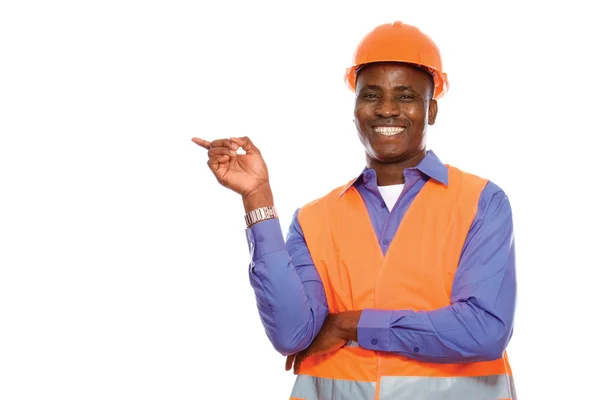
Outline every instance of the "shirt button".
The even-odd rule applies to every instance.
[[[412,350],[416,353],[420,352],[419,351],[419,348],[417,347],[416,347]]]
[[[258,242],[262,242],[264,239],[264,238],[260,236],[257,238]]]
[[[386,245],[389,245],[390,244],[390,240],[386,239],[385,239],[383,243]]]
[[[371,342],[372,345],[376,345],[378,342],[378,340],[376,339],[372,339]]]

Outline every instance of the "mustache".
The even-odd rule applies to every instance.
[[[406,127],[410,125],[407,121],[394,118],[382,118],[375,120],[371,121],[370,125],[373,126],[401,126]]]

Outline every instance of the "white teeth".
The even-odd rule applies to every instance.
[[[387,136],[392,136],[400,133],[406,129],[403,127],[375,127],[374,130],[376,133],[381,134]]]

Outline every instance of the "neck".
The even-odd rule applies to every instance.
[[[412,168],[418,165],[425,156],[426,154],[425,150],[417,154],[408,158],[392,163],[383,163],[375,159],[367,158],[367,167],[375,170],[377,177],[377,186],[385,186],[397,184],[404,184],[405,182],[404,170],[408,168]]]

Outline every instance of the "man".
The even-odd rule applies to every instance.
[[[242,195],[248,228],[247,234],[252,260],[249,272],[264,328],[275,349],[288,356],[286,366],[298,375],[290,398],[311,400],[346,399],[516,399],[510,365],[505,350],[512,334],[516,292],[515,263],[511,207],[505,193],[494,183],[442,163],[433,152],[426,149],[426,130],[436,119],[439,99],[449,87],[436,44],[417,28],[398,22],[377,27],[358,45],[354,65],[346,71],[346,82],[356,93],[355,124],[366,155],[366,167],[358,177],[296,211],[285,243],[270,188],[267,167],[257,147],[247,138],[222,139],[211,142],[198,138],[192,140],[208,150],[208,165],[220,184]],[[246,154],[236,153],[240,146]]]

